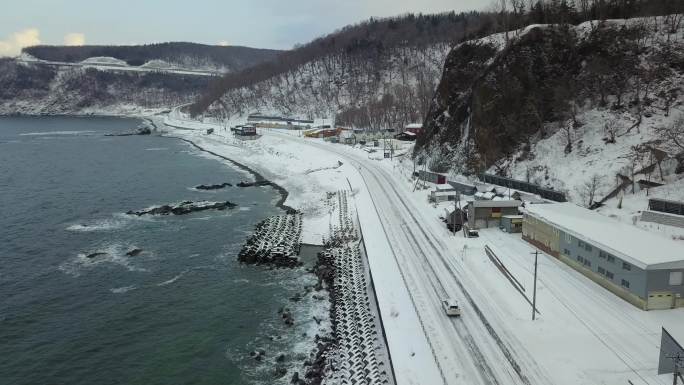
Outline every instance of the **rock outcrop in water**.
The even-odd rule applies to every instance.
[[[203,201],[199,202],[185,201],[178,204],[166,205],[158,206],[147,209],[136,211],[129,211],[125,214],[138,216],[147,215],[183,215],[198,211],[213,210],[220,210],[231,209],[237,206],[237,205],[228,201],[222,202],[213,202]]]
[[[225,183],[209,185],[199,185],[195,187],[195,189],[200,190],[214,190],[221,189],[227,187],[231,187],[232,185],[231,183],[225,182]]]
[[[284,215],[273,216],[257,224],[255,232],[246,242],[238,256],[240,262],[251,264],[266,264],[278,267],[294,267],[303,265],[297,256],[299,251],[302,225],[301,213],[295,211],[291,211]]]
[[[259,180],[252,182],[248,182],[242,181],[237,184],[238,187],[243,187],[266,186],[273,185],[273,183],[267,180]]]

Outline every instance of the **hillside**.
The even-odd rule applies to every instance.
[[[0,59],[0,115],[15,114],[96,114],[117,115],[150,113],[192,101],[206,88],[209,81],[209,76],[186,75],[157,72],[105,71],[94,68],[51,66],[35,63],[27,63],[12,59]]]
[[[394,18],[374,19],[350,26],[287,52],[271,62],[261,64],[244,71],[228,75],[213,84],[209,91],[191,108],[194,115],[208,111],[231,115],[254,112],[294,114],[306,117],[325,117],[337,115],[338,123],[371,128],[392,127],[422,119],[440,75],[444,60],[453,43],[467,35],[478,33],[489,28],[492,21],[478,13],[447,13],[434,15],[406,15]]]
[[[415,155],[426,159],[433,170],[472,174],[487,171],[533,182],[566,192],[571,200],[589,206],[612,193],[613,200],[641,179],[664,183],[676,182],[681,178],[683,146],[677,144],[677,128],[682,126],[684,110],[684,25],[681,14],[671,16],[588,22],[577,25],[534,25],[509,34],[508,41],[503,33],[463,43],[455,47],[447,58],[442,79],[429,109],[425,123],[425,133],[416,144]]]
[[[171,42],[165,43],[129,46],[47,46],[43,45],[24,48],[21,52],[37,59],[54,62],[77,63],[93,58],[113,58],[118,60],[118,65],[141,66],[151,62],[164,63],[168,66],[196,70],[211,70],[224,73],[239,71],[255,64],[274,59],[282,51],[235,46],[213,46],[201,44],[181,42]]]

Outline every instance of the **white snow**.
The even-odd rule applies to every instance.
[[[527,205],[526,211],[543,220],[571,234],[579,239],[591,241],[606,251],[612,253],[642,269],[668,268],[684,268],[684,242],[677,242],[663,236],[615,220],[571,203],[556,203],[552,204],[545,204]]]
[[[189,122],[179,113],[170,115],[166,122],[185,129],[172,129],[172,133],[192,140],[212,150],[256,168],[291,192],[286,204],[305,211],[304,223],[314,224],[304,232],[329,225],[329,214],[321,208],[321,193],[349,188],[354,196],[398,384],[553,384],[568,385],[587,384],[668,384],[670,377],[656,375],[660,330],[663,325],[675,335],[684,335],[684,309],[644,312],[627,303],[554,258],[541,254],[540,260],[537,303],[541,314],[532,322],[530,305],[491,262],[484,251],[484,245],[490,246],[509,270],[523,284],[525,296],[530,297],[533,267],[532,246],[522,240],[519,234],[508,234],[495,229],[481,230],[479,238],[470,239],[450,233],[439,219],[454,202],[430,205],[427,200],[431,191],[415,183],[411,176],[413,165],[411,159],[397,158],[391,159],[373,158],[360,146],[353,147],[300,137],[298,131],[260,130],[261,138],[247,142],[235,141],[220,123]],[[464,314],[460,319],[446,317],[439,301],[446,296],[459,300]],[[205,135],[207,126],[218,128],[213,135]],[[333,168],[338,161],[343,163],[342,167]]]

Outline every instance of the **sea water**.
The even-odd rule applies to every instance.
[[[294,303],[288,300],[313,279],[302,270],[272,270],[239,264],[235,256],[257,222],[282,212],[274,206],[279,196],[271,187],[227,188],[208,192],[192,189],[197,185],[249,180],[251,176],[203,154],[186,143],[159,135],[114,137],[105,134],[133,131],[142,121],[116,118],[21,117],[0,119],[0,384],[142,384],[239,384],[272,383],[275,357],[284,352],[288,377],[308,352],[303,343],[311,326],[306,317],[307,302]],[[231,201],[239,206],[227,211],[204,211],[182,216],[130,216],[124,212],[187,200]],[[302,314],[294,328],[285,327],[277,312],[282,306],[297,307]],[[256,348],[268,351],[264,361],[256,362],[248,353]],[[126,256],[131,249],[143,249],[138,256]],[[105,254],[87,258],[92,252]]]

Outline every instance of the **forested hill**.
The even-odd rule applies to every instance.
[[[488,29],[492,21],[483,19],[479,13],[449,13],[430,15],[408,15],[382,19],[372,19],[347,27],[282,54],[272,61],[226,76],[214,83],[201,99],[191,108],[194,115],[221,106],[222,112],[230,115],[258,110],[314,116],[339,112],[341,119],[351,124],[371,126],[420,119],[424,113],[442,69],[443,61],[452,44],[465,36],[474,36]],[[366,108],[374,110],[370,115]],[[384,114],[393,109],[393,114]]]
[[[441,76],[446,56],[454,45],[498,32],[522,28],[530,24],[578,24],[586,20],[641,16],[668,13],[682,4],[681,0],[634,0],[628,1],[606,0],[539,0],[530,2],[521,0],[501,0],[484,12],[448,13],[429,15],[407,15],[382,19],[371,19],[345,28],[284,53],[273,60],[224,77],[212,83],[209,88],[190,110],[195,115],[206,112],[230,116],[259,111],[315,117],[336,115],[338,124],[374,129],[402,127],[406,123],[422,121],[425,117]]]
[[[74,63],[83,61],[90,58],[105,57],[118,59],[130,66],[140,66],[153,61],[162,61],[181,68],[194,69],[222,70],[222,72],[232,72],[242,70],[250,66],[275,58],[282,51],[235,46],[214,46],[201,44],[181,42],[171,42],[165,43],[129,46],[103,46],[99,45],[79,46],[47,46],[43,45],[24,48],[23,52],[41,60]]]

